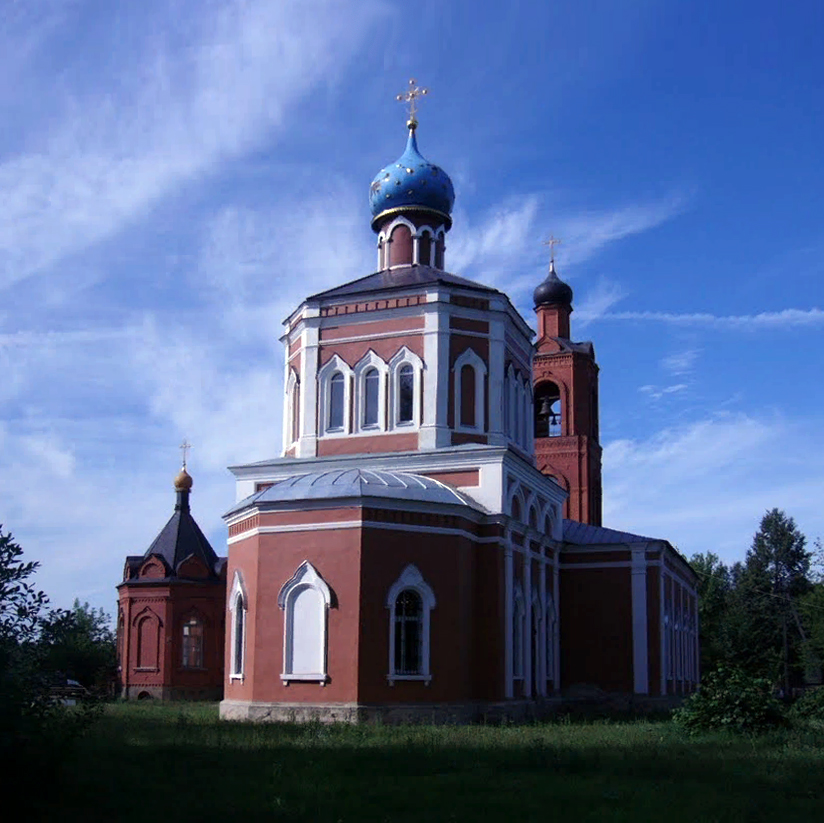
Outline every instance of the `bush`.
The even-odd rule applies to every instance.
[[[819,687],[808,691],[794,703],[790,711],[791,719],[798,720],[815,720],[824,721],[824,687]]]
[[[736,732],[757,732],[787,724],[781,703],[773,696],[770,682],[766,679],[753,677],[739,670],[721,666],[703,679],[699,691],[687,699],[682,707],[674,711],[673,718],[676,723],[690,733],[711,730],[730,730]]]

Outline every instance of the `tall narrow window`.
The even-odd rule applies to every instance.
[[[398,405],[398,423],[411,423],[414,419],[414,367],[410,364],[404,364],[400,369],[398,375],[399,407]]]
[[[401,675],[420,675],[422,671],[423,607],[421,598],[415,591],[405,590],[398,595],[395,604],[395,619],[394,630],[395,634],[394,663],[395,673]]]
[[[475,385],[476,375],[473,367],[467,364],[462,367],[460,375],[461,396],[460,417],[460,425],[467,427],[475,427]]]
[[[192,617],[184,623],[183,627],[182,646],[182,664],[184,668],[203,668],[203,623],[196,618]]]
[[[430,265],[431,259],[432,236],[429,232],[425,231],[420,234],[418,241],[418,262],[422,265]]]
[[[292,386],[291,395],[291,442],[298,441],[300,434],[299,430],[300,422],[300,381],[296,380]]]
[[[229,609],[231,613],[231,646],[230,679],[243,679],[245,670],[247,599],[240,571],[236,569],[229,601]]]
[[[157,669],[159,660],[159,622],[156,616],[149,612],[139,618],[137,636],[137,667],[145,669]]]
[[[339,430],[343,428],[344,418],[344,376],[341,372],[337,372],[331,377],[330,384],[329,419],[328,430]]]
[[[363,427],[373,427],[378,425],[379,409],[380,375],[376,368],[370,368],[366,373],[364,377],[364,407]]]
[[[431,678],[430,665],[430,612],[435,606],[434,593],[415,566],[410,563],[404,570],[388,592],[386,605],[389,610],[389,667],[388,680],[416,680],[428,682]]]
[[[525,620],[525,608],[522,594],[519,587],[515,594],[513,613],[512,638],[513,660],[513,679],[518,680],[523,680],[524,676],[524,644]]]
[[[236,599],[235,608],[233,642],[232,674],[238,675],[243,673],[244,655],[245,623],[245,611],[242,600],[239,594]]]

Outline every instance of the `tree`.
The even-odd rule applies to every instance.
[[[729,642],[729,634],[727,630],[727,617],[731,588],[730,570],[713,552],[694,554],[689,562],[697,575],[697,587],[700,635],[701,671],[707,672],[715,670],[719,665],[728,662],[730,657]]]
[[[734,570],[734,594],[730,602],[730,627],[736,662],[751,674],[782,682],[785,693],[789,693],[793,674],[801,668],[801,637],[796,616],[800,598],[811,589],[810,570],[811,553],[805,549],[806,539],[798,529],[793,519],[777,508],[765,513],[742,568]]]
[[[102,608],[95,609],[76,599],[70,610],[52,609],[41,622],[40,639],[44,671],[54,680],[64,682],[68,678],[76,680],[86,688],[102,694],[106,693],[116,674],[116,652],[114,635],[109,625],[110,619]]]

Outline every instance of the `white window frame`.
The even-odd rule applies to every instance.
[[[387,596],[386,607],[389,611],[389,660],[387,681],[391,684],[397,681],[423,681],[427,686],[432,680],[430,653],[431,610],[436,607],[436,600],[432,589],[414,564],[410,564],[405,567],[396,581],[390,588]],[[397,598],[402,592],[408,590],[414,591],[421,598],[422,606],[421,673],[413,675],[395,673],[395,609]]]
[[[389,226],[385,230],[384,255],[384,269],[403,267],[409,266],[411,263],[396,263],[390,266],[390,250],[392,241],[392,235],[395,229],[400,226],[406,226],[410,232],[412,244],[413,262],[416,262],[415,258],[417,246],[417,240],[416,236],[417,230],[414,224],[409,220],[402,216],[395,218]]]
[[[462,432],[481,433],[486,431],[485,408],[485,378],[487,374],[487,367],[479,355],[478,356],[470,346],[456,360],[453,367],[454,415],[454,430]],[[471,426],[465,426],[461,424],[461,374],[463,367],[469,365],[475,372],[475,424]]]
[[[242,576],[239,570],[236,569],[229,598],[229,610],[231,617],[230,680],[243,680],[245,675],[247,652],[248,624],[248,598]],[[237,647],[236,636],[238,628],[237,621],[239,611],[243,613],[242,625],[241,650],[240,660],[237,660]],[[240,602],[240,610],[237,607]]]
[[[320,418],[318,427],[319,436],[332,438],[337,437],[345,437],[351,434],[352,429],[351,412],[351,400],[353,377],[353,371],[345,361],[335,354],[318,372]],[[341,372],[344,377],[343,422],[342,428],[328,429],[331,398],[331,380],[336,372]]]
[[[413,352],[404,345],[390,360],[388,365],[390,390],[389,395],[390,409],[389,426],[390,430],[414,431],[420,428],[421,422],[421,404],[423,361]],[[413,367],[413,415],[411,421],[399,422],[400,402],[400,394],[399,381],[401,368],[407,364]]]
[[[300,438],[302,424],[300,402],[300,380],[294,368],[290,368],[286,387],[287,403],[287,414],[284,429],[284,442],[287,448],[296,443]],[[297,425],[295,426],[295,416],[297,413]]]
[[[420,241],[424,233],[429,233],[431,238],[430,251],[430,263],[426,264],[433,268],[435,260],[436,237],[434,228],[428,225],[424,225],[417,228],[413,234],[413,263],[420,266]]]
[[[378,355],[371,348],[356,365],[353,371],[355,388],[355,412],[354,431],[359,434],[382,433],[386,431],[386,412],[389,376],[389,365]],[[365,380],[367,372],[373,368],[377,369],[379,376],[378,407],[378,421],[376,425],[364,426],[363,422],[366,408],[366,387]]]
[[[324,685],[329,677],[327,672],[328,664],[327,646],[328,636],[328,612],[332,599],[329,587],[311,563],[307,560],[300,565],[293,576],[282,587],[278,596],[278,605],[284,612],[283,666],[281,680],[285,683],[292,681],[302,681],[319,682]],[[301,672],[296,673],[290,670],[293,659],[294,634],[293,627],[293,607],[297,595],[307,587],[319,592],[322,601],[321,630],[319,657],[322,662],[321,671],[305,673]]]

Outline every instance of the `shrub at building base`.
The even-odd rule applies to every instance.
[[[698,691],[685,701],[684,705],[673,713],[673,718],[676,723],[690,733],[713,730],[728,730],[736,732],[758,732],[788,724],[781,704],[773,695],[771,683],[763,678],[755,678],[739,670],[721,667],[704,678]]]

